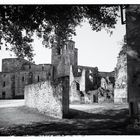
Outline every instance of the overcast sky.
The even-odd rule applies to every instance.
[[[72,39],[75,41],[75,47],[78,48],[78,65],[89,66],[98,67],[99,71],[112,71],[116,65],[117,61],[117,57],[121,47],[120,42],[122,42],[124,34],[125,34],[125,25],[121,25],[120,20],[119,20],[117,24],[115,29],[113,31],[113,35],[111,36],[108,34],[107,34],[105,30],[103,30],[99,32],[92,31],[90,26],[87,22],[83,23],[82,22],[82,27],[78,27],[76,28],[77,36]],[[36,38],[33,44],[36,55],[34,58],[34,59],[37,64],[41,63],[51,63],[51,50],[43,47],[41,41],[37,39]],[[7,58],[11,57],[9,54],[9,52],[5,51],[3,47],[2,50],[0,52],[0,71],[1,69],[1,61],[3,58]],[[15,55],[11,56],[14,57],[14,56]]]

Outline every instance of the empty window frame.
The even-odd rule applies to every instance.
[[[38,75],[38,79],[37,77],[38,81],[38,83],[40,79]]]
[[[6,83],[5,85],[5,80],[3,83],[3,87],[5,87]]]
[[[24,82],[25,78],[24,80],[24,75],[22,78],[22,82]]]

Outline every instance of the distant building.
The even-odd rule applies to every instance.
[[[51,77],[52,75],[52,65],[47,64],[37,65],[34,64],[30,62],[20,58],[10,58],[8,59],[3,59],[2,62],[2,72],[0,72],[0,98],[5,99],[9,99],[24,98],[24,86],[28,84],[31,84],[36,83],[40,81],[43,81]]]

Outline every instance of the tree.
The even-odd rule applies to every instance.
[[[115,28],[116,20],[117,15],[118,17],[118,5],[1,5],[0,8],[0,44],[5,43],[5,45],[10,44],[11,46],[11,50],[15,52],[15,54],[19,57],[26,57],[30,60],[32,60],[33,56],[32,52],[33,50],[32,44],[33,40],[33,34],[35,33],[39,38],[43,38],[43,42],[46,47],[52,46],[53,42],[57,42],[57,47],[62,47],[66,41],[72,37],[72,35],[76,35],[75,31],[75,27],[81,23],[84,19],[84,18],[88,19],[89,23],[91,26],[92,30],[99,31],[104,28],[108,29],[113,28]]]

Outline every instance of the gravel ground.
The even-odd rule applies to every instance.
[[[31,135],[35,136],[42,135],[96,135],[119,135],[140,134],[138,129],[136,134],[135,132],[137,131],[131,130],[131,131],[127,129],[128,121],[128,105],[126,104],[121,105],[117,104],[105,103],[107,104],[79,105],[70,105],[70,113],[68,118],[66,119],[56,119],[39,113],[37,110],[28,108],[24,106],[24,100],[11,100],[9,101],[0,101],[0,135],[3,136],[9,136],[14,135],[18,136]],[[12,107],[9,107],[11,103]]]

